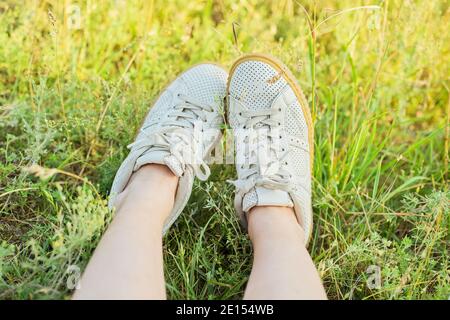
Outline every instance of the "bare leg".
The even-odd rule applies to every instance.
[[[245,294],[244,299],[326,299],[326,295],[317,271],[304,244],[304,234],[295,217],[294,212],[291,208],[283,207],[261,207],[253,207],[248,216],[248,223],[249,235],[254,247],[254,260],[252,270]]]
[[[165,219],[169,214],[173,206],[178,180],[166,166],[151,164],[143,167],[134,174],[129,184],[121,195],[118,201],[116,216],[101,240],[81,279],[81,288],[75,292],[73,299],[166,299],[163,269],[162,242],[162,228]]]

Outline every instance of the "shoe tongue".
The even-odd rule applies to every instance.
[[[184,171],[180,162],[172,155],[168,151],[158,150],[149,150],[140,156],[136,161],[133,171],[139,170],[143,165],[150,164],[155,163],[153,164],[158,164],[167,165],[174,174],[179,177],[183,175]]]
[[[282,206],[293,207],[294,205],[288,192],[282,190],[278,190],[270,189],[262,187],[255,187],[244,196],[243,201],[243,211],[247,212],[255,206]]]
[[[183,175],[184,171],[182,165],[177,158],[172,155],[169,155],[164,158],[164,162],[171,170],[176,176],[180,177]]]

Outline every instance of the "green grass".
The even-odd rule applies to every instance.
[[[106,206],[106,199],[115,172],[127,153],[126,145],[131,142],[149,105],[164,85],[188,66],[205,60],[216,61],[228,67],[241,53],[264,52],[277,56],[293,69],[308,98],[315,123],[315,158],[313,192],[315,224],[309,249],[321,275],[329,297],[335,299],[446,299],[450,296],[449,235],[450,219],[448,178],[450,104],[449,100],[450,42],[448,30],[450,15],[448,3],[435,0],[387,1],[301,1],[304,7],[291,0],[269,1],[137,1],[76,1],[81,11],[80,28],[76,28],[76,10],[68,10],[69,1],[35,1],[3,0],[0,7],[0,299],[39,299],[70,298],[71,290],[66,286],[74,265],[83,269],[112,217]],[[195,183],[190,202],[164,241],[165,269],[169,298],[236,299],[241,298],[251,267],[251,247],[247,236],[241,231],[232,207],[233,189],[225,180],[235,177],[233,166],[215,165],[210,182]],[[381,287],[371,288],[365,282],[371,278],[366,269],[373,264],[381,269]]]

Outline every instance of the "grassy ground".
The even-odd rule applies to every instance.
[[[449,77],[450,45],[448,29],[450,14],[448,3],[436,0],[384,1],[299,1],[284,0],[276,1],[152,1],[148,0],[68,1],[3,0],[0,6],[0,299],[37,299],[70,298],[72,281],[86,264],[101,235],[112,218],[105,203],[113,177],[150,103],[166,82],[191,64],[205,60],[217,61],[228,67],[243,52],[265,52],[277,56],[290,66],[307,94],[315,123],[314,209],[315,225],[310,250],[331,299],[446,299],[450,296],[448,163],[449,157]],[[182,216],[166,237],[164,247],[169,298],[236,299],[242,296],[251,265],[251,246],[246,236],[240,229],[232,206],[233,188],[224,181],[235,176],[233,166],[215,165],[209,182],[195,184],[191,199]],[[379,270],[381,282],[374,281]]]

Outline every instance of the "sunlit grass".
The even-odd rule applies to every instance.
[[[450,105],[449,101],[450,41],[448,31],[450,12],[444,1],[254,1],[140,1],[136,0],[80,1],[29,1],[7,0],[0,4],[0,299],[34,299],[69,298],[71,293],[67,285],[72,265],[83,269],[111,217],[105,202],[114,174],[127,152],[126,145],[131,142],[151,102],[165,84],[188,66],[207,59],[228,66],[244,52],[264,52],[277,56],[293,70],[308,98],[315,124],[314,208],[315,226],[309,249],[323,279],[329,297],[339,299],[447,299],[450,294],[448,173]],[[224,181],[235,174],[233,166],[215,165],[211,181],[204,183],[196,182],[191,199],[182,216],[165,238],[166,279],[169,298],[236,299],[242,296],[251,265],[251,246],[246,236],[240,229],[232,207],[233,188]],[[369,266],[380,267],[381,287],[367,286]]]

